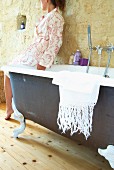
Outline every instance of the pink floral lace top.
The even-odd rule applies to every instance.
[[[48,68],[53,64],[54,59],[58,52],[62,44],[62,34],[63,30],[64,20],[57,8],[56,8],[53,10],[40,20],[35,30],[35,35],[33,43],[24,51],[17,56],[12,62],[12,64],[21,64],[30,66],[34,66],[38,64]]]

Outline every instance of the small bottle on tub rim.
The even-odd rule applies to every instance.
[[[79,65],[80,60],[82,56],[80,50],[77,50],[74,56],[73,63],[75,65]]]
[[[72,54],[69,58],[69,64],[72,65],[73,63],[74,57],[74,53],[72,53]]]

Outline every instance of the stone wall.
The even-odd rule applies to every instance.
[[[114,0],[84,0],[86,1],[80,0],[66,0],[67,3],[65,12],[63,13],[65,20],[64,34],[63,41],[64,39],[63,45],[59,53],[58,58],[59,62],[68,63],[68,60],[71,53],[76,51],[76,49],[80,49],[82,53],[83,57],[88,57],[89,50],[88,50],[87,27],[89,23],[91,25],[92,33],[92,40],[93,46],[100,45],[106,46],[110,43],[114,43],[114,28],[113,30],[114,24],[113,20],[114,18]],[[14,58],[18,53],[20,51],[26,48],[30,43],[32,41],[35,23],[36,23],[38,18],[42,15],[40,7],[40,0],[1,0],[0,3],[0,17],[0,66],[5,64]],[[21,32],[18,28],[18,20],[19,16],[26,16],[26,30]],[[95,65],[98,66],[98,55],[96,51],[94,51],[92,56],[91,65]],[[101,63],[102,66],[105,66],[107,62],[107,53],[104,51]],[[114,68],[114,57],[112,57],[110,66]]]
[[[0,71],[0,103],[6,102],[5,101],[4,88],[3,83],[4,85],[4,75],[2,71]]]
[[[75,51],[77,48],[81,50],[83,57],[88,57],[88,46],[87,29],[89,23],[91,26],[92,40],[93,46],[101,45],[104,46],[108,45],[109,43],[113,43],[114,45],[114,28],[113,30],[114,24],[114,1],[112,0],[93,0],[68,0],[65,15],[64,13],[66,24],[65,23],[64,42],[63,47],[61,50],[61,56],[65,56],[64,57],[67,63],[68,60],[67,60],[72,51]],[[91,65],[99,66],[98,65],[98,59],[99,59],[98,55],[96,51],[94,51],[92,56]],[[101,63],[102,66],[105,66],[107,62],[107,54],[106,51],[103,55]],[[114,52],[112,57],[110,66],[114,68]]]
[[[0,4],[2,11],[2,15],[0,15],[1,35],[1,43],[0,47],[1,51],[0,58],[0,66],[5,64],[12,60],[19,52],[27,47],[30,43],[33,37],[33,35],[35,23],[37,19],[41,14],[40,8],[40,4],[38,0],[33,0],[35,1],[29,0],[1,0]],[[26,28],[24,31],[20,31],[18,27],[18,22],[19,16],[26,16]]]

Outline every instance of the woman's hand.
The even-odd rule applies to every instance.
[[[47,68],[38,64],[37,65],[37,69],[40,70],[45,70]]]

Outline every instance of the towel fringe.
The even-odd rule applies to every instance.
[[[93,111],[95,104],[96,103],[89,103],[91,104],[87,104],[83,105],[85,104],[78,106],[80,105],[76,106],[72,105],[67,106],[69,105],[64,106],[66,105],[61,105],[60,103],[59,107],[59,111],[58,115],[57,122],[58,125],[60,130],[62,130],[62,133],[67,133],[65,132],[69,130],[71,131],[70,133],[71,137],[74,133],[78,132],[81,133],[83,133],[87,141],[88,136],[89,137],[92,130],[92,123]]]

